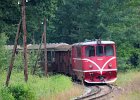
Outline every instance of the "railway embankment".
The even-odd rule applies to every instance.
[[[116,87],[110,96],[110,100],[139,100],[140,96],[140,71],[136,70],[130,70],[132,71],[128,71],[124,73],[119,73],[118,75],[118,79],[115,84],[116,84]]]

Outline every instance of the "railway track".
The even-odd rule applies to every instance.
[[[87,90],[89,91],[84,94],[76,98],[73,99],[75,100],[91,100],[96,99],[94,100],[99,99],[103,99],[103,97],[107,96],[109,94],[113,91],[113,89],[112,85],[106,84],[107,85],[103,85],[91,86],[85,87],[90,90]]]

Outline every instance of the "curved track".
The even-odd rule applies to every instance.
[[[85,88],[89,88],[90,90],[90,92],[88,92],[81,96],[74,99],[75,100],[88,100],[99,99],[104,97],[109,94],[113,91],[113,87],[111,85],[108,84],[104,85],[90,86]]]

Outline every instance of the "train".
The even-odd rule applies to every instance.
[[[68,75],[70,75],[74,80],[76,79],[81,80],[87,83],[112,83],[116,81],[117,79],[117,68],[116,53],[116,49],[115,42],[111,41],[107,41],[98,40],[94,41],[87,41],[83,42],[75,43],[71,45],[65,43],[53,44],[47,44],[48,65],[48,71],[51,72],[58,73],[62,73]],[[41,66],[44,66],[44,57],[43,53],[42,56],[40,58],[39,62]],[[33,47],[29,46],[28,49],[33,49]],[[44,53],[43,47],[42,45],[42,50]]]

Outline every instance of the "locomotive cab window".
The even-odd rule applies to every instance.
[[[96,47],[96,56],[103,56],[103,46],[99,46],[101,45],[97,46]]]
[[[105,55],[108,56],[113,56],[114,54],[113,47],[114,46],[109,45],[105,46]]]
[[[94,46],[87,46],[85,50],[86,57],[90,57],[95,56],[95,51]]]

